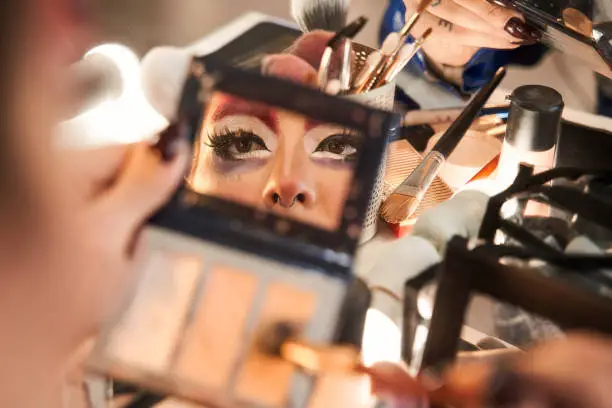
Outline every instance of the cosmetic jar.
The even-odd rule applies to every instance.
[[[384,190],[384,182],[387,156],[386,152],[379,168],[377,178],[372,193],[369,206],[365,216],[360,243],[363,243],[371,239],[376,234],[379,216],[379,210],[383,200]],[[395,88],[395,83],[391,82],[363,93],[347,95],[347,98],[355,102],[363,104],[377,109],[390,111],[394,108]],[[354,55],[352,66],[352,77],[355,77],[364,64],[368,56],[375,50],[371,48],[357,43],[352,43]],[[396,129],[389,129],[389,132],[396,131]],[[391,136],[386,139],[391,141]]]
[[[468,130],[463,138],[456,148],[450,155],[440,170],[439,177],[454,190],[458,190],[464,186],[488,163],[492,160],[500,153],[501,145],[500,140],[493,136],[488,135],[486,132],[474,130]],[[435,145],[445,132],[440,132],[430,138],[425,153],[428,153]]]
[[[511,103],[509,113],[506,133],[502,147],[499,164],[497,170],[497,182],[506,187],[512,184],[517,174],[521,162],[533,165],[536,174],[554,167],[556,148],[561,128],[561,117],[564,106],[563,97],[555,90],[546,86],[534,85],[526,85],[515,89],[509,97]]]

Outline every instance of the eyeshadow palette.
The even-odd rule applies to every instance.
[[[275,356],[270,356],[258,348],[258,336],[263,328],[276,322],[290,322],[299,327],[300,338],[317,344],[331,341],[335,335],[335,324],[345,291],[344,281],[338,280],[330,281],[321,274],[258,257],[218,245],[203,245],[198,239],[149,228],[142,237],[149,252],[139,260],[142,273],[138,287],[121,316],[99,341],[89,366],[124,381],[142,385],[165,393],[212,406],[235,406],[240,404],[276,407],[288,404],[288,390],[296,386],[306,390],[313,386],[313,379],[303,374],[291,364]]]
[[[398,115],[320,93],[315,89],[248,71],[218,66],[201,58],[193,59],[178,113],[193,145],[192,169],[171,201],[153,217],[143,232],[137,265],[139,273],[138,285],[98,340],[88,366],[95,371],[155,392],[212,407],[311,407],[322,402],[316,397],[319,385],[316,373],[309,374],[263,345],[270,340],[270,329],[290,328],[290,339],[317,346],[331,345],[346,337],[341,328],[350,327],[342,313],[352,279],[352,264],[376,176],[381,165],[386,142],[394,137],[401,119]]]

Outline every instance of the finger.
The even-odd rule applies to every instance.
[[[541,36],[540,31],[524,23],[524,19],[520,14],[513,10],[496,5],[483,0],[453,0],[458,4],[489,22],[496,30],[507,32],[511,38],[526,41],[538,41]]]
[[[439,397],[452,403],[462,401],[463,406],[482,406],[519,405],[526,400],[531,401],[545,400],[566,406],[605,406],[600,403],[610,397],[604,390],[610,389],[603,385],[612,382],[612,344],[610,340],[591,336],[580,336],[546,343],[501,364],[470,364],[463,366],[454,366],[443,375],[443,387],[437,391]]]
[[[288,54],[278,54],[274,55],[271,55],[265,58],[262,63],[262,74],[282,78],[299,83],[309,85],[316,85],[317,81],[317,73],[313,67],[306,61],[294,55]]]
[[[328,41],[332,38],[334,34],[326,31],[319,30],[315,30],[299,37],[292,46],[290,50],[292,54],[301,58],[307,62],[316,69],[318,69],[320,62]]]
[[[413,30],[413,35],[420,38],[428,27],[434,27],[433,33],[430,37],[424,44],[422,49],[429,58],[439,64],[443,64],[451,66],[462,66],[469,61],[478,50],[483,47],[498,49],[510,49],[517,48],[519,44],[512,44],[502,39],[491,36],[461,27],[432,15],[431,13],[424,12]]]
[[[421,17],[420,21],[417,27],[425,31],[426,27],[433,27],[433,32],[427,42],[425,42],[425,46],[436,44],[446,44],[446,47],[459,46],[500,49],[509,49],[516,48],[519,44],[513,44],[507,39],[470,29],[441,18],[439,18],[426,11]]]
[[[515,39],[503,30],[491,24],[485,19],[452,0],[435,0],[427,10],[430,13],[440,18],[459,26],[505,39],[508,41]]]
[[[384,396],[402,400],[419,399],[425,397],[425,389],[415,378],[411,376],[405,368],[393,363],[378,363],[371,367],[366,369],[365,373],[369,375],[371,380],[371,390],[374,395]]]
[[[152,213],[168,200],[182,180],[187,167],[189,147],[185,140],[179,139],[175,148],[176,154],[171,162],[160,160],[159,154],[153,150],[149,144],[145,142],[135,145],[113,188],[104,195],[97,204],[95,210],[101,223],[103,219],[106,225],[101,226],[112,232],[113,236],[123,244],[126,240],[130,240],[133,233]]]
[[[131,145],[114,145],[96,148],[78,149],[69,149],[62,151],[62,161],[64,168],[67,173],[64,179],[69,180],[69,184],[80,198],[88,199],[98,194],[108,188],[115,180],[128,155]]]
[[[320,30],[316,30],[305,34],[297,39],[290,49],[291,54],[305,61],[316,70],[318,70],[324,52],[327,46],[328,41],[334,36],[334,33]],[[329,68],[329,73],[332,78],[337,77],[342,64],[342,47],[337,47],[331,59]]]

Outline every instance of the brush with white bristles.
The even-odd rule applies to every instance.
[[[328,31],[337,32],[347,25],[347,17],[350,4],[350,0],[291,0],[291,14],[302,30],[303,32],[307,32],[319,29]]]
[[[377,64],[372,70],[372,67],[367,65],[371,63],[370,59],[366,60],[366,66],[364,66],[362,70],[370,74],[365,81],[354,89],[354,93],[361,93],[369,91],[375,84],[385,68],[390,61],[401,39],[399,33],[393,32],[387,36],[382,45],[379,53],[375,54],[381,56],[381,58],[375,57]]]

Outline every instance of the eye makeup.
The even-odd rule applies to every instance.
[[[225,128],[220,133],[208,134],[208,141],[207,145],[213,149],[215,155],[222,160],[239,161],[254,159],[266,159],[269,155],[270,151],[262,138],[250,131],[245,129],[230,130],[229,128]]]
[[[320,163],[326,164],[339,164],[354,163],[357,159],[362,149],[363,140],[363,136],[348,129],[344,129],[326,125],[322,125],[308,131],[304,138],[305,148],[309,152],[312,159]]]
[[[266,126],[276,132],[277,130],[277,121],[275,109],[264,104],[231,96],[224,94],[215,95],[216,103],[212,102],[206,121],[208,123],[215,123],[220,122],[227,117],[249,117],[256,118]]]

